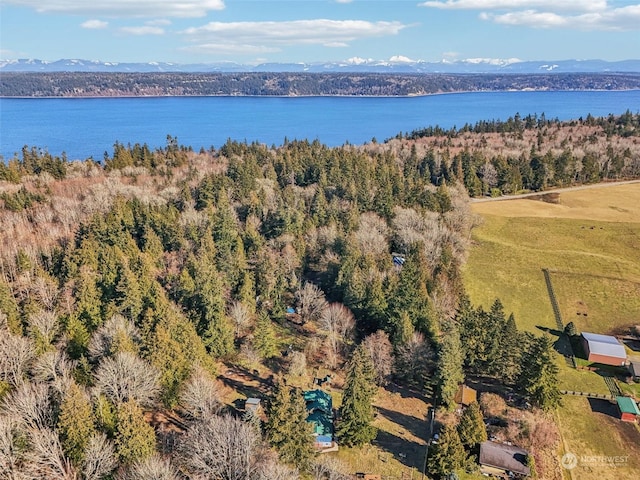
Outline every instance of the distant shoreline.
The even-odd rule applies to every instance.
[[[68,72],[56,73],[16,73],[4,72],[0,77],[0,98],[141,98],[180,97],[267,97],[294,98],[299,97],[406,98],[457,93],[512,92],[628,91],[640,90],[640,73],[550,74],[521,75],[517,74],[405,74],[275,73],[103,73]]]
[[[640,87],[636,88],[614,89],[542,89],[536,90],[528,89],[516,90],[512,89],[508,90],[467,90],[444,92],[438,92],[419,94],[395,95],[352,95],[342,94],[288,95],[260,95],[238,94],[200,95],[196,94],[190,95],[88,95],[34,96],[14,96],[0,95],[0,99],[20,99],[24,100],[35,99],[107,99],[111,98],[116,99],[143,99],[147,98],[151,99],[166,98],[293,98],[396,98],[419,98],[444,95],[471,94],[496,93],[545,93],[556,92],[560,93],[575,92],[621,92],[640,91]]]

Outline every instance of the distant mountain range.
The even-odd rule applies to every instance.
[[[340,62],[314,63],[267,63],[256,65],[251,65],[228,62],[205,64],[183,64],[160,62],[138,63],[126,63],[108,62],[74,59],[63,59],[55,61],[47,61],[34,59],[0,60],[0,72],[191,72],[197,73],[212,72],[237,72],[346,73],[353,72],[409,74],[413,73],[490,74],[581,73],[633,73],[640,72],[640,60],[629,60],[610,62],[598,60],[526,61],[515,59],[495,59],[483,58],[435,62],[413,61],[403,57],[393,57],[388,60],[378,60],[354,58]]]

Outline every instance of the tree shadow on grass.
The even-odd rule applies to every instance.
[[[413,416],[396,411],[387,409],[382,407],[376,407],[376,411],[390,421],[411,433],[413,435],[421,439],[426,441],[428,434],[428,424],[426,420],[422,420]],[[418,413],[426,416],[427,411]]]
[[[597,413],[603,414],[615,418],[619,418],[619,413],[616,405],[607,400],[591,398],[587,398],[590,405],[592,412]]]
[[[573,352],[570,340],[568,336],[562,331],[538,325],[536,328],[557,338],[553,345],[554,348],[557,352],[566,357],[570,357],[573,356]]]
[[[408,467],[413,468],[422,469],[426,446],[407,440],[383,430],[379,430],[376,438],[372,443],[387,452],[391,454],[401,463]]]

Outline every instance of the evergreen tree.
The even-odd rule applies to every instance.
[[[156,442],[154,429],[145,421],[142,410],[135,401],[131,399],[119,406],[116,413],[116,426],[115,439],[116,451],[122,463],[129,464],[135,461],[141,461],[151,456],[155,451]]]
[[[256,350],[263,358],[267,359],[278,355],[278,346],[275,329],[274,328],[273,323],[265,313],[260,314],[256,324],[254,332],[253,345]]]
[[[564,329],[564,333],[571,337],[579,335],[575,326],[574,322],[568,322]]]
[[[0,278],[0,312],[7,316],[6,317],[7,325],[12,334],[18,335],[22,333],[22,326],[20,322],[18,306],[12,294],[10,286],[4,280]]]
[[[517,329],[514,315],[510,314],[507,320],[502,334],[499,363],[497,371],[498,377],[508,384],[514,384],[520,371],[520,364],[519,360],[520,354],[520,335]]]
[[[460,419],[457,429],[462,444],[467,448],[472,448],[481,443],[487,440],[487,433],[482,414],[478,402],[473,402],[465,409]]]
[[[58,427],[62,446],[66,454],[76,466],[80,465],[83,461],[85,449],[91,436],[95,433],[95,428],[93,414],[91,404],[87,395],[82,388],[74,382],[72,382],[63,399],[60,406],[60,411],[58,419]]]
[[[456,427],[452,425],[445,425],[438,438],[438,442],[433,444],[429,451],[427,466],[428,471],[437,478],[442,479],[448,475],[462,469],[465,463],[466,458],[466,454],[458,433]]]
[[[233,329],[226,316],[224,294],[224,285],[220,275],[211,259],[211,251],[200,252],[197,263],[194,267],[193,279],[195,284],[194,307],[199,315],[197,327],[198,333],[203,339],[208,350],[214,357],[218,358],[227,355],[233,351]]]
[[[464,375],[462,370],[463,358],[463,352],[459,334],[456,325],[452,323],[447,326],[442,336],[440,347],[438,354],[438,363],[437,382],[440,400],[443,405],[450,408],[454,405],[454,398],[459,385],[464,381]]]
[[[348,446],[360,446],[369,442],[375,438],[377,433],[376,428],[371,425],[374,417],[372,403],[376,393],[375,372],[371,359],[364,347],[360,345],[355,350],[349,363],[343,396],[343,402],[340,411],[340,420],[337,430],[337,435],[341,444]]]
[[[290,387],[281,382],[276,391],[276,395],[271,404],[268,421],[265,427],[266,436],[270,444],[279,452],[279,456],[282,461],[292,464],[303,470],[307,470],[310,466],[314,454],[313,445],[312,426],[306,419],[308,415],[304,398],[301,391]]]
[[[558,367],[554,361],[553,345],[551,339],[547,336],[536,337],[529,333],[526,337],[525,348],[521,356],[521,372],[519,384],[522,389],[534,404],[544,410],[550,410],[558,406],[561,400],[561,395],[558,388]]]

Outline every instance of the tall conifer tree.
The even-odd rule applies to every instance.
[[[359,446],[368,443],[376,437],[377,429],[371,425],[373,418],[373,410],[372,403],[376,392],[375,371],[370,357],[361,344],[354,352],[349,364],[344,390],[342,407],[340,411],[340,420],[337,431],[339,442],[347,446]]]

